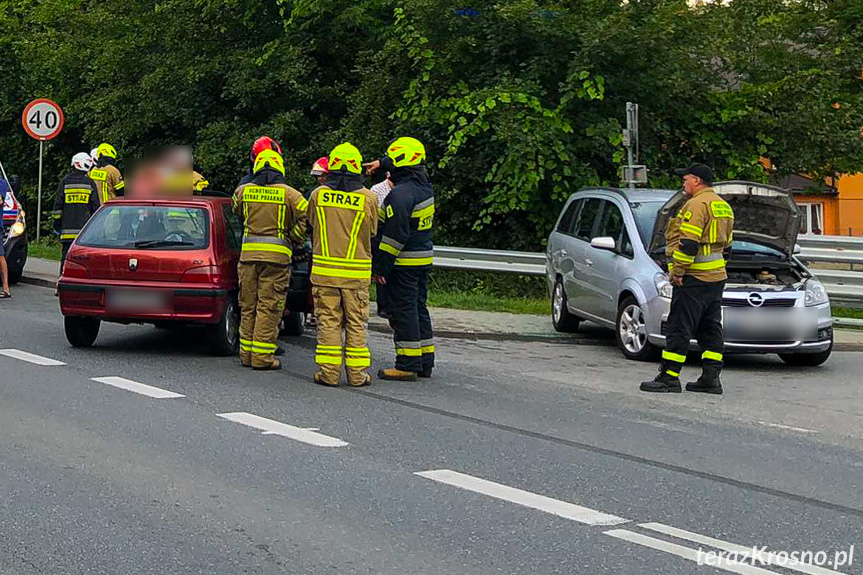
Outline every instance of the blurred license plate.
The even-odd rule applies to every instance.
[[[775,310],[753,309],[738,310],[725,308],[723,315],[725,338],[732,341],[796,341],[814,338],[817,326],[817,317],[813,316],[808,310]]]
[[[139,290],[109,289],[106,295],[106,307],[109,312],[144,313],[163,312],[170,311],[172,304],[170,295],[164,292]]]

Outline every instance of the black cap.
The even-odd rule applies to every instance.
[[[676,169],[675,173],[681,176],[692,175],[698,177],[707,184],[712,184],[714,177],[712,169],[708,165],[696,163],[684,168]]]

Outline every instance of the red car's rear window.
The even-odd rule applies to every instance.
[[[193,250],[209,247],[209,217],[206,209],[199,207],[135,205],[125,205],[119,204],[105,206],[91,219],[77,239],[77,245],[103,248]]]

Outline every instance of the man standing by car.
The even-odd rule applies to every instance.
[[[89,176],[96,184],[100,205],[119,196],[124,196],[124,182],[119,170],[115,166],[117,155],[116,149],[111,145],[107,143],[101,143],[97,149],[97,164],[90,172]]]
[[[54,228],[59,235],[62,248],[62,254],[60,263],[61,271],[69,249],[71,245],[90,218],[98,209],[100,205],[97,189],[95,184],[88,174],[92,167],[92,161],[89,154],[82,152],[74,155],[72,159],[72,170],[63,178],[58,186],[53,212]]]
[[[433,189],[424,167],[426,153],[423,144],[414,138],[403,137],[391,142],[383,159],[366,165],[371,173],[382,166],[389,173],[394,186],[383,207],[385,220],[382,226],[380,244],[373,263],[373,274],[375,282],[387,286],[389,322],[394,331],[396,360],[394,368],[380,370],[378,376],[382,379],[402,381],[415,381],[417,376],[426,378],[431,376],[435,358],[432,324],[426,303],[428,276],[433,260],[433,247],[432,238],[435,206]]]
[[[304,236],[308,203],[298,191],[286,185],[284,162],[280,154],[267,148],[256,157],[251,181],[238,187],[233,198],[233,210],[244,221],[244,233],[238,270],[240,289],[239,299],[241,318],[239,330],[241,364],[260,370],[281,370],[281,362],[274,357],[277,351],[278,326],[282,316],[289,282],[292,253],[291,237]]]
[[[669,273],[673,288],[672,301],[667,323],[666,340],[660,373],[654,380],[642,383],[640,389],[647,392],[681,392],[679,376],[692,340],[696,339],[702,350],[703,373],[696,382],[686,383],[687,391],[721,394],[720,372],[723,366],[724,345],[721,302],[726,278],[726,253],[731,247],[734,218],[732,208],[710,187],[714,178],[711,168],[702,164],[694,164],[676,172],[683,177],[684,191],[688,198],[674,219],[670,220],[666,230],[666,254],[669,259]]]
[[[317,346],[315,355],[319,370],[314,376],[314,383],[333,387],[338,386],[343,358],[348,384],[357,387],[369,385],[372,377],[366,372],[371,362],[367,339],[367,324],[369,313],[369,287],[372,265],[371,239],[377,231],[377,203],[373,194],[362,185],[362,158],[358,149],[347,141],[332,150],[328,163],[328,174],[325,184],[312,191],[309,203],[309,221],[313,231],[313,256],[311,274],[315,313],[317,318]]]

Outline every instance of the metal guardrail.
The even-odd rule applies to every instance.
[[[837,302],[863,305],[863,238],[853,238],[833,236],[801,236],[799,242],[803,251],[797,256],[808,265],[824,284],[831,298]],[[520,275],[543,276],[546,272],[546,253],[524,252],[443,246],[436,246],[434,266],[445,269],[511,273]]]

